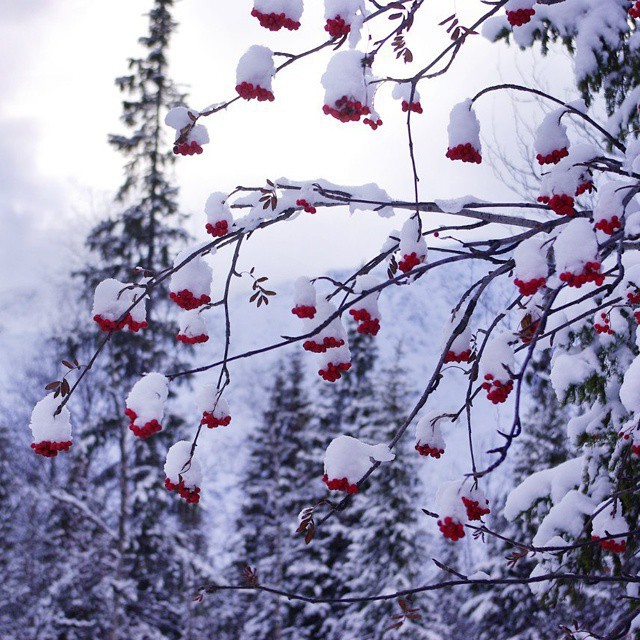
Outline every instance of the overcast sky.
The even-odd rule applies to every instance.
[[[126,72],[126,59],[139,53],[137,38],[145,32],[150,2],[138,0],[89,1],[83,0],[0,0],[0,212],[3,232],[0,247],[0,291],[45,284],[53,265],[66,265],[93,219],[108,212],[111,198],[122,178],[122,159],[107,143],[107,133],[120,131],[120,99],[113,78]],[[344,185],[376,182],[396,197],[412,196],[404,117],[397,102],[390,100],[391,87],[382,87],[376,104],[385,124],[376,132],[360,124],[343,124],[321,114],[323,91],[319,80],[331,54],[330,50],[291,67],[274,81],[275,103],[241,103],[207,120],[211,141],[202,156],[179,159],[176,172],[183,209],[192,214],[189,229],[204,240],[202,205],[210,192],[263,183],[265,178],[311,179],[322,177]],[[322,2],[307,0],[301,31],[269,34],[250,16],[251,0],[184,0],[176,4],[175,17],[180,25],[171,50],[172,76],[190,94],[189,105],[199,109],[234,95],[236,61],[251,43],[266,44],[276,50],[296,52],[323,40]],[[508,190],[495,179],[490,166],[470,167],[444,159],[449,108],[487,84],[505,78],[519,80],[512,60],[526,56],[476,36],[464,47],[450,74],[420,86],[425,114],[414,118],[422,198],[451,197],[472,193],[486,199],[508,197]],[[275,279],[357,264],[379,248],[390,229],[400,227],[405,216],[386,222],[367,212],[352,217],[333,211],[300,218],[285,230],[281,227],[248,244],[249,258]],[[478,2],[445,0],[429,4],[407,40],[420,63],[447,44],[447,35],[435,24],[459,8],[461,21],[468,24],[487,7]],[[479,110],[486,130],[509,101],[489,99]],[[414,67],[397,66],[394,74],[409,74]]]

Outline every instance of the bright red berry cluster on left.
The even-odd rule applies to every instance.
[[[184,344],[188,344],[191,345],[204,343],[209,340],[209,336],[205,334],[193,336],[189,336],[180,333],[176,335],[176,339]]]
[[[313,214],[315,214],[317,210],[315,206],[310,205],[306,199],[299,199],[296,201],[296,205],[299,206],[303,207],[304,211]]]
[[[184,289],[177,293],[173,292],[170,293],[170,297],[177,305],[186,310],[191,310],[209,303],[211,300],[210,296],[204,294],[197,298],[191,291]]]
[[[499,380],[495,379],[493,375],[488,372],[485,376],[485,381],[482,385],[482,388],[487,391],[487,398],[494,404],[504,403],[513,388],[513,380],[508,380],[505,384]]]
[[[507,11],[506,13],[509,24],[516,27],[529,23],[533,15],[535,15],[535,9],[519,9],[514,11]]]
[[[404,255],[402,259],[398,263],[398,267],[403,273],[407,273],[417,266],[422,262],[415,251],[411,253]]]
[[[314,319],[316,312],[316,307],[312,306],[304,305],[298,305],[291,310],[294,315],[301,319],[307,318],[310,319]]]
[[[443,520],[437,520],[438,526],[444,537],[455,542],[465,537],[464,526],[447,515]]]
[[[358,492],[358,486],[349,482],[348,478],[345,477],[340,479],[329,479],[327,474],[325,473],[322,479],[323,481],[330,490],[341,491],[350,494],[354,494]]]
[[[228,233],[228,222],[225,220],[219,220],[213,226],[210,222],[206,224],[206,231],[214,237],[222,237]]]
[[[460,160],[463,162],[480,164],[482,161],[482,156],[474,146],[470,143],[461,144],[447,150],[446,157],[452,160]]]
[[[524,281],[517,278],[514,280],[514,284],[518,287],[519,293],[524,296],[531,296],[536,294],[540,288],[546,285],[546,278],[542,277],[542,278],[533,279],[528,281]]]
[[[415,450],[422,456],[429,456],[438,459],[444,454],[444,450],[433,447],[431,447],[427,444],[419,445],[421,444],[415,444]]]
[[[572,196],[565,194],[555,194],[550,198],[547,196],[539,196],[537,201],[544,204],[548,204],[552,211],[559,215],[566,215],[570,217],[575,216],[574,199]]]
[[[612,235],[618,230],[622,228],[622,224],[618,216],[614,215],[610,220],[603,219],[599,221],[595,224],[595,228],[602,231],[608,235]]]
[[[252,16],[257,18],[261,26],[271,31],[277,31],[284,27],[289,30],[296,30],[300,27],[300,23],[289,18],[283,13],[278,14],[274,13],[268,13],[270,14],[263,13],[254,8],[251,13]]]
[[[595,282],[597,286],[601,286],[604,281],[604,276],[600,271],[601,266],[599,262],[587,262],[582,273],[577,275],[570,272],[564,272],[559,275],[561,282],[566,282],[568,286],[578,288],[589,282]]]
[[[599,545],[604,549],[616,553],[624,553],[626,549],[626,540],[620,540],[620,541],[612,539],[606,540],[599,539],[597,536],[592,536],[592,541],[598,541]]]
[[[326,369],[322,369],[318,372],[321,377],[326,381],[330,382],[334,382],[341,378],[343,372],[348,371],[351,367],[351,363],[349,362],[347,363],[340,363],[336,364],[332,363],[328,363]]]
[[[544,155],[538,153],[536,157],[540,165],[551,164],[557,164],[562,159],[569,155],[568,149],[564,147],[560,149],[553,150],[550,154]]]
[[[481,520],[482,517],[490,513],[490,510],[488,506],[488,500],[483,507],[478,501],[463,496],[462,501],[465,506],[469,520]]]
[[[324,28],[329,34],[333,39],[341,38],[347,35],[350,31],[350,25],[346,23],[343,18],[339,14],[332,19],[328,19]]]
[[[181,481],[177,484],[172,483],[168,478],[165,481],[165,487],[170,491],[176,491],[180,496],[183,499],[189,504],[195,504],[199,502],[200,496],[200,488],[198,487],[191,489],[186,488],[183,481]]]
[[[148,325],[146,321],[138,322],[134,321],[130,313],[122,320],[118,322],[107,319],[98,314],[93,317],[93,319],[99,326],[102,331],[106,332],[123,330],[127,326],[131,331],[136,332],[147,327]]]
[[[41,455],[45,457],[52,458],[57,456],[58,452],[63,451],[68,451],[72,445],[71,441],[60,442],[42,441],[37,443],[33,443],[30,445],[36,454]]]
[[[345,344],[344,340],[329,336],[326,336],[321,343],[319,343],[313,340],[308,340],[303,343],[303,349],[313,353],[325,353],[329,349],[341,347]]]
[[[236,90],[240,97],[246,100],[256,99],[259,101],[274,101],[274,94],[269,90],[264,88],[259,85],[254,85],[245,81],[236,86]]]
[[[195,140],[190,142],[186,142],[175,144],[173,148],[173,154],[178,155],[190,156],[196,154],[200,155],[203,151],[203,148]]]
[[[628,13],[631,17],[636,19],[640,18],[640,0],[637,0],[628,11]]]
[[[420,102],[413,102],[409,103],[408,101],[404,100],[402,102],[402,111],[405,112],[409,112],[409,111],[421,114],[423,113],[423,109]]]
[[[370,313],[364,309],[351,309],[349,312],[358,324],[357,331],[363,335],[367,334],[376,336],[380,329],[380,320],[377,318],[372,318]]]
[[[129,429],[133,432],[135,436],[143,440],[146,439],[162,430],[161,424],[155,419],[146,423],[142,426],[134,425],[135,421],[137,418],[137,414],[132,410],[127,408],[125,411],[125,415],[130,419]]]

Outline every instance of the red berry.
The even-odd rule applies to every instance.
[[[447,150],[446,157],[452,160],[460,160],[463,162],[480,164],[482,161],[482,157],[479,151],[470,143],[461,144]]]
[[[506,14],[510,25],[516,27],[521,26],[530,22],[532,16],[536,14],[534,9],[519,9],[514,11],[507,11]]]
[[[348,478],[345,477],[340,479],[329,479],[327,474],[325,473],[322,479],[327,486],[330,490],[339,491],[345,492],[349,494],[354,494],[358,492],[358,486],[349,482]]]
[[[447,516],[442,520],[437,521],[438,526],[445,538],[456,541],[465,537],[464,527],[460,522],[454,521],[451,517]]]
[[[328,19],[324,28],[329,34],[331,38],[336,39],[341,38],[347,35],[350,31],[350,25],[345,23],[344,19],[339,15],[338,15],[331,19]]]

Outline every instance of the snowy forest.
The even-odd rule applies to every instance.
[[[92,3],[1,0],[0,211],[2,219],[0,298],[0,536],[0,640],[640,640],[640,0],[235,0],[116,0],[107,8]]]

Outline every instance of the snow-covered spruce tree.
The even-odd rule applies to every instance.
[[[331,570],[324,561],[327,550],[323,543],[306,545],[302,536],[296,536],[296,515],[322,490],[321,477],[322,465],[319,457],[325,440],[314,427],[311,401],[308,394],[300,355],[295,352],[276,367],[277,373],[270,386],[270,399],[259,426],[252,434],[249,455],[243,481],[245,496],[237,526],[240,545],[236,567],[246,566],[257,571],[258,579],[266,584],[295,585],[296,589],[311,593],[323,592]],[[317,638],[330,607],[312,607],[276,597],[264,598],[240,596],[242,630],[238,637],[268,640],[279,638],[288,640]]]
[[[570,11],[577,3],[570,0],[498,0],[495,4],[473,3],[482,14],[467,28],[454,17],[444,20],[452,39],[432,61],[420,61],[416,70],[379,77],[378,52],[388,44],[407,65],[415,58],[407,45],[427,3],[417,0],[385,4],[354,1],[326,3],[326,41],[295,55],[254,45],[238,61],[236,95],[199,112],[185,107],[172,110],[165,121],[176,130],[174,152],[183,155],[199,154],[208,139],[203,122],[242,99],[277,103],[277,83],[291,66],[336,47],[321,81],[325,91],[322,113],[348,127],[360,121],[375,132],[384,124],[375,106],[376,92],[390,88],[404,119],[411,193],[408,198],[393,197],[377,185],[338,185],[322,179],[298,181],[283,178],[260,187],[241,187],[228,194],[214,193],[207,203],[207,231],[214,239],[180,255],[167,273],[152,275],[141,289],[125,289],[103,280],[97,300],[110,303],[96,316],[110,336],[124,327],[138,328],[142,307],[171,276],[173,300],[189,310],[210,304],[211,273],[202,256],[233,247],[223,296],[218,305],[227,322],[224,358],[193,369],[169,371],[171,380],[220,369],[219,393],[232,382],[227,365],[231,359],[250,358],[297,343],[319,356],[318,374],[327,382],[341,384],[352,365],[342,320],[352,314],[361,333],[376,334],[381,324],[377,300],[388,288],[408,284],[459,261],[481,275],[460,296],[453,312],[443,320],[446,335],[439,356],[429,366],[422,388],[390,442],[368,442],[342,433],[328,444],[324,459],[327,486],[354,495],[367,478],[373,481],[395,457],[393,450],[432,399],[437,388],[450,390],[459,402],[458,413],[469,417],[465,438],[472,465],[459,480],[440,482],[433,507],[441,534],[456,544],[489,511],[486,478],[503,470],[522,431],[524,379],[536,349],[553,347],[551,380],[557,394],[577,407],[567,429],[576,457],[552,469],[538,471],[509,495],[504,514],[512,520],[538,500],[548,499],[550,507],[529,545],[538,562],[530,575],[517,581],[540,591],[579,591],[617,596],[640,583],[635,562],[638,516],[636,457],[640,447],[638,424],[640,379],[636,329],[640,291],[637,254],[640,225],[638,143],[628,144],[590,116],[584,104],[571,104],[531,87],[515,87],[543,98],[555,109],[540,122],[532,155],[545,169],[537,202],[491,202],[472,196],[447,201],[423,199],[413,122],[425,111],[416,90],[443,73],[455,73],[462,48],[472,47],[473,35],[492,17],[505,10],[517,27],[530,22],[536,3]],[[230,314],[230,293],[245,238],[335,206],[363,209],[385,216],[404,215],[400,232],[392,232],[372,258],[343,280],[327,278],[303,285],[292,311],[306,322],[299,334],[248,352],[233,352]],[[488,86],[451,109],[449,143],[443,157],[473,165],[482,163],[481,124],[475,109],[487,94],[514,87]],[[50,396],[33,411],[34,446],[47,456],[70,449],[70,392],[59,406]],[[170,454],[168,486],[193,503],[199,496],[199,463],[194,455],[200,431]],[[477,406],[509,402],[513,420],[501,429],[483,467],[474,452],[479,443]],[[300,0],[255,0],[253,16],[268,30],[296,29],[304,9]],[[476,312],[497,280],[512,282],[512,296],[493,320],[486,322]],[[422,424],[418,446],[427,455],[440,456],[443,438],[438,424],[432,419]],[[159,374],[143,377],[131,399],[133,404],[151,388],[163,404],[169,380]],[[571,145],[570,115],[601,136],[601,145]],[[470,374],[467,394],[456,391],[445,364],[454,362]],[[620,615],[609,626],[631,625],[638,612],[633,601],[619,605]],[[459,578],[458,583],[495,587],[508,578]],[[160,411],[155,401],[150,421],[135,428],[157,430]],[[256,278],[253,297],[262,303],[270,294]],[[447,582],[409,590],[408,595],[447,587]],[[593,208],[583,206],[581,196],[596,189]],[[287,599],[308,601],[309,595],[287,592]],[[340,509],[326,504],[326,524]],[[365,20],[370,38],[358,49]],[[521,315],[530,315],[530,328],[522,330]],[[335,599],[319,596],[312,603],[324,604]],[[350,602],[363,600],[363,594],[349,594]],[[594,629],[601,632],[608,623],[598,620]],[[274,573],[275,585],[282,585],[282,575]]]
[[[362,488],[362,495],[352,507],[357,519],[353,524],[345,567],[347,593],[377,594],[397,592],[424,581],[426,571],[430,563],[428,536],[423,528],[424,516],[420,509],[424,489],[419,478],[419,471],[422,461],[414,449],[413,442],[406,442],[396,450],[396,464],[384,466],[378,478],[366,482]],[[352,605],[345,612],[343,638],[367,638],[381,640],[388,637],[390,627],[402,621],[398,632],[405,638],[413,640],[434,640],[443,637],[438,633],[444,631],[435,618],[436,610],[431,596],[426,595],[406,604],[418,610],[420,617],[398,620],[391,616],[403,613],[397,603],[379,602]],[[391,366],[378,361],[371,396],[361,399],[369,408],[357,436],[368,442],[385,442],[390,440],[404,418],[404,408],[408,402],[409,392],[406,379],[406,372],[401,365],[402,355],[400,347]]]

